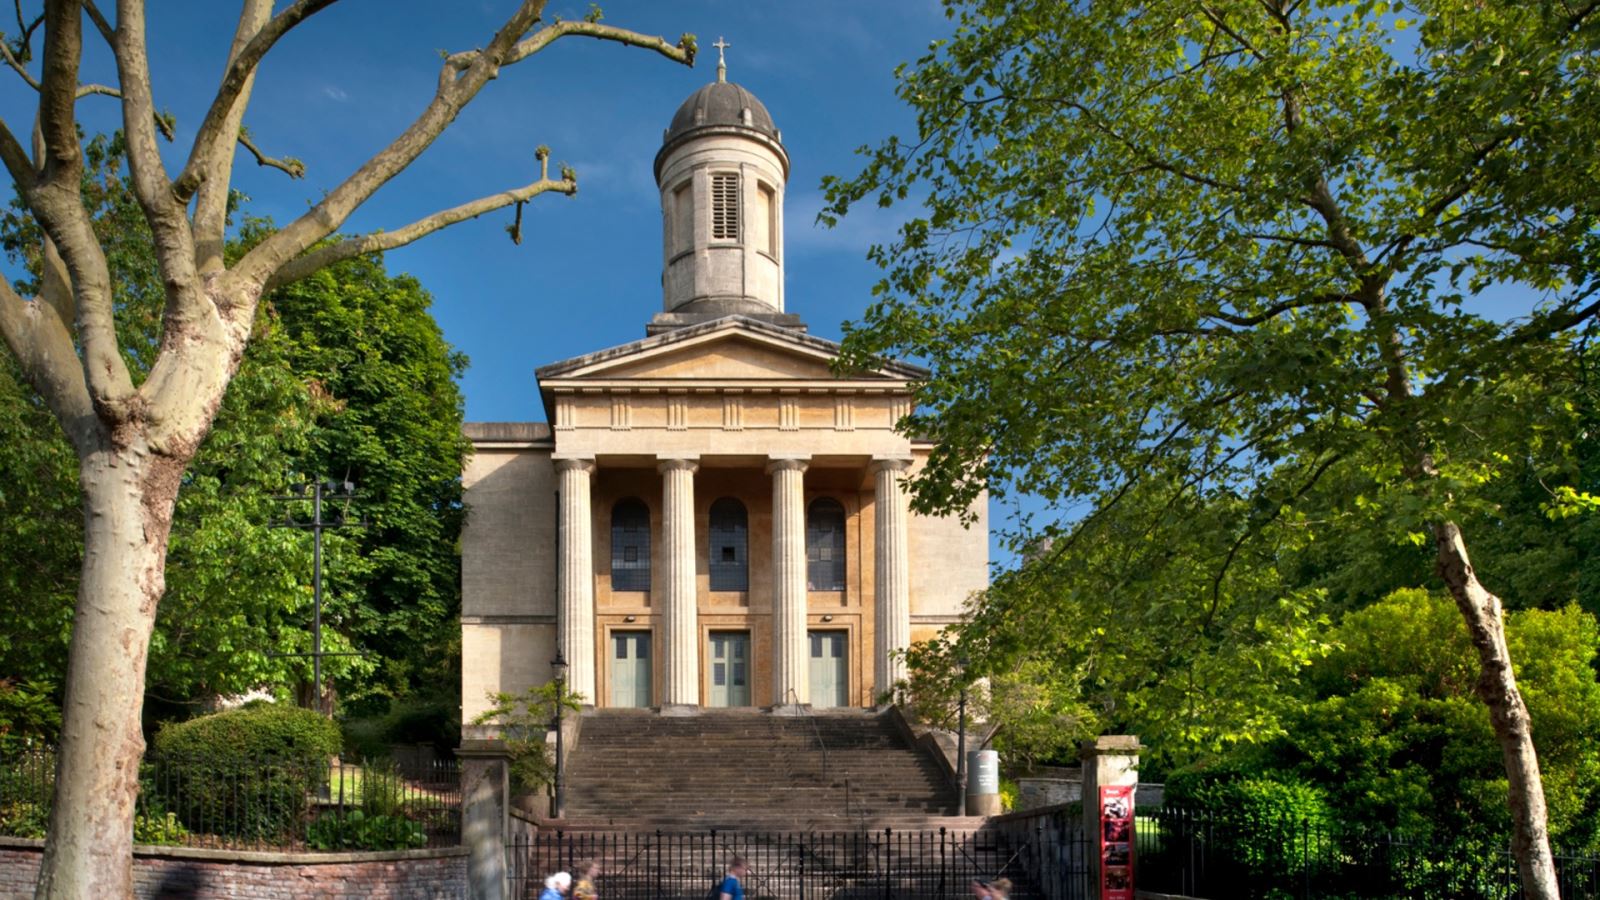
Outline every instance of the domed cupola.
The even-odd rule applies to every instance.
[[[784,313],[782,208],[790,161],[770,112],[748,89],[728,81],[721,51],[730,45],[718,40],[717,80],[696,90],[680,105],[665,133],[654,166],[663,212],[663,311],[655,316],[646,330],[652,334],[731,315],[743,315],[803,331],[799,317]]]

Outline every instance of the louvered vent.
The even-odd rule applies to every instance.
[[[739,176],[735,173],[712,174],[712,240],[739,240]]]

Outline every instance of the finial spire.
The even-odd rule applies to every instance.
[[[726,83],[726,66],[724,53],[725,49],[733,45],[727,42],[719,35],[718,41],[711,45],[718,49],[719,57],[717,68],[717,83]]]

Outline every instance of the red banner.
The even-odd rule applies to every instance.
[[[1134,900],[1134,844],[1134,786],[1104,786],[1099,789],[1099,810],[1100,900]]]

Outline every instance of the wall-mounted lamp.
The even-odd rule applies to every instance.
[[[629,623],[633,623],[637,620],[637,616],[633,615],[628,615],[624,617],[624,622]]]
[[[831,622],[834,620],[834,616],[830,614],[821,616],[821,621],[825,623]]]

